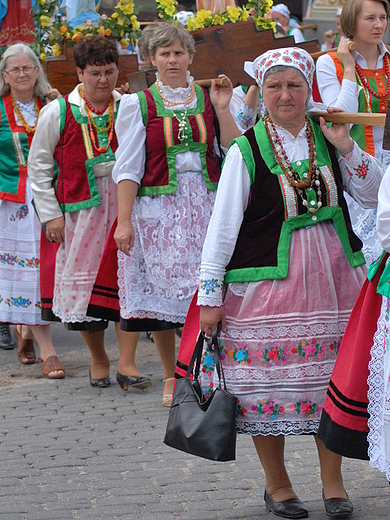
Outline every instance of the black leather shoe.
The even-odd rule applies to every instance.
[[[293,519],[299,519],[308,517],[308,512],[303,503],[297,498],[290,499],[280,502],[275,501],[267,491],[265,490],[264,498],[267,510],[273,512],[277,516]]]
[[[151,386],[151,379],[143,376],[139,377],[133,376],[126,376],[121,374],[117,371],[116,378],[118,383],[121,387],[123,391],[127,391],[129,386],[130,387],[141,389],[145,389]]]
[[[346,499],[342,498],[334,498],[326,499],[323,490],[322,493],[322,497],[324,502],[326,514],[329,518],[336,519],[342,519],[351,517],[353,513],[353,505],[351,501],[347,498]]]
[[[110,378],[108,377],[100,379],[93,379],[91,375],[91,371],[89,371],[89,373],[90,385],[93,387],[104,388],[110,386],[111,382]]]
[[[4,350],[8,350],[16,348],[16,344],[12,338],[10,330],[10,326],[9,323],[0,322],[0,348]]]

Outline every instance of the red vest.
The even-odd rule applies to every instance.
[[[181,143],[178,139],[179,123],[174,115],[175,111],[179,118],[183,118],[185,110],[173,111],[165,108],[156,88],[154,84],[150,88],[138,93],[144,124],[146,128],[146,157],[145,172],[137,195],[155,195],[175,193],[177,185],[175,158],[177,154],[189,151],[200,153],[203,167],[203,176],[208,189],[215,191],[220,175],[220,168],[214,152],[214,116],[211,104],[201,87],[196,86],[197,102],[196,108],[187,110],[186,120],[187,124],[186,136]]]
[[[55,180],[56,195],[61,208],[65,212],[70,212],[101,205],[97,187],[93,166],[99,163],[115,161],[115,152],[118,146],[117,139],[115,133],[109,150],[103,154],[99,154],[92,145],[88,129],[88,119],[80,114],[79,106],[70,104],[67,96],[59,99],[61,114],[61,128],[60,137],[54,153],[54,157],[59,167],[59,172]],[[108,116],[102,116],[102,125],[106,123]]]

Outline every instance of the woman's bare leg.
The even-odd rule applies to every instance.
[[[284,457],[285,438],[283,435],[275,436],[270,435],[266,436],[259,435],[252,438],[261,463],[265,472],[266,482],[265,488],[275,501],[280,502],[296,497],[285,466]]]
[[[110,364],[109,359],[106,353],[104,343],[104,330],[102,331],[98,331],[93,333],[89,333],[85,331],[81,331],[81,334],[89,349],[91,354],[91,377],[94,379],[103,379],[109,377],[109,372]]]
[[[51,356],[55,356],[56,352],[52,340],[50,328],[50,325],[36,325],[27,328],[29,328],[39,347],[40,353],[40,357],[44,362]],[[55,370],[49,373],[49,377],[57,376],[63,374],[63,370]],[[22,334],[25,333],[27,337],[23,339],[28,339],[29,332],[23,330],[28,327],[23,326],[22,330]]]
[[[341,470],[342,458],[341,456],[327,449],[323,443],[315,436],[316,443],[319,457],[321,473],[321,477],[325,499],[336,498],[348,498],[344,488]]]
[[[162,363],[163,369],[164,388],[163,393],[164,396],[173,394],[175,371],[176,362],[175,345],[175,329],[162,331],[153,331],[153,338]]]
[[[115,323],[116,332],[119,346],[119,352],[118,371],[121,375],[128,376],[142,377],[142,375],[139,371],[136,365],[135,358],[136,349],[139,337],[139,332],[127,332],[120,329],[119,323]]]

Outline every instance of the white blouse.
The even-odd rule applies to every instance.
[[[203,248],[200,276],[202,280],[217,280],[218,285],[222,287],[226,268],[233,254],[244,213],[247,207],[250,190],[250,182],[249,175],[238,145],[234,144],[229,150],[225,160],[217,192],[216,201]],[[360,149],[355,142],[352,155],[348,160],[339,155],[338,159],[345,190],[361,205],[366,208],[372,208],[376,207],[379,186],[383,175],[383,170],[380,162]],[[310,156],[304,127],[296,138],[283,128],[275,125],[283,143],[284,149],[290,162],[306,159]],[[198,305],[218,306],[222,305],[222,293],[203,290],[200,286],[198,296]],[[367,164],[367,176],[359,178],[356,171],[362,164],[362,158]]]

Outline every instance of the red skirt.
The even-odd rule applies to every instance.
[[[343,456],[365,460],[369,458],[367,453],[368,445],[367,439],[368,427],[368,383],[370,355],[374,335],[377,329],[377,323],[380,313],[382,301],[382,296],[377,293],[377,286],[388,256],[386,254],[372,281],[366,280],[364,284],[351,314],[340,348],[332,375],[330,380],[319,429],[317,435],[328,449]]]

